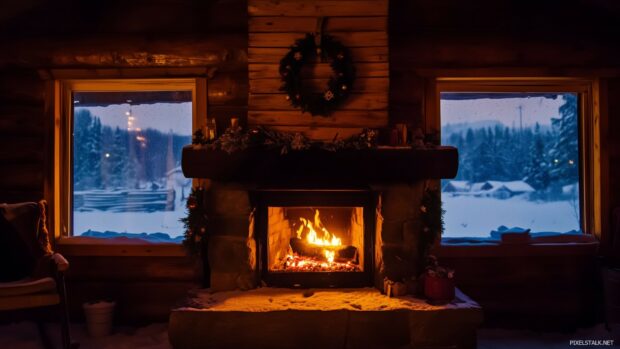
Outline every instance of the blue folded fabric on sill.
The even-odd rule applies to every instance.
[[[533,244],[570,243],[590,243],[598,241],[594,236],[574,230],[565,233],[551,232],[536,232],[532,233],[529,229],[518,227],[509,228],[501,225],[498,229],[491,232],[489,237],[484,238],[476,237],[451,237],[442,239],[442,243],[447,244],[461,244],[484,245],[496,245],[502,243],[502,235],[508,234],[513,236],[523,234],[524,241],[529,234],[529,238],[526,243]]]
[[[89,230],[79,235],[85,237],[89,237],[105,239],[129,239],[138,240],[138,239],[153,243],[179,243],[183,241],[183,236],[172,238],[166,233],[127,233],[125,232],[121,233],[108,231],[102,232]]]
[[[490,236],[493,238],[497,239],[501,239],[503,234],[518,234],[529,235],[530,231],[530,229],[526,229],[519,227],[515,227],[509,228],[505,226],[501,226],[495,231],[491,231]]]

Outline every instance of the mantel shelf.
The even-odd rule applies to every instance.
[[[458,167],[458,150],[453,147],[439,147],[431,149],[415,149],[403,148],[356,150],[341,150],[333,152],[324,150],[292,151],[282,156],[277,149],[250,149],[229,154],[223,151],[206,148],[196,148],[190,145],[183,148],[182,167],[184,175],[189,178],[204,178],[218,181],[266,183],[274,184],[301,183],[309,184],[339,183],[366,184],[376,182],[410,182],[423,179],[455,178]]]

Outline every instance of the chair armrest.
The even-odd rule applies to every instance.
[[[58,253],[54,253],[52,256],[52,259],[55,264],[57,271],[61,272],[65,272],[69,267],[69,263],[62,255]]]

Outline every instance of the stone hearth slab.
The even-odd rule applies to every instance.
[[[169,333],[172,346],[177,349],[210,348],[268,348],[272,349],[289,348],[424,348],[476,348],[476,330],[482,321],[482,311],[479,305],[458,290],[456,300],[448,305],[433,306],[420,299],[409,297],[389,298],[373,288],[353,289],[318,289],[306,290],[267,288],[261,288],[249,291],[236,291],[213,293],[201,291],[191,295],[187,307],[174,309],[170,315]]]

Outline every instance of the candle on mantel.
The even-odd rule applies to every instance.
[[[210,141],[215,140],[216,136],[216,122],[215,118],[212,118],[207,120],[207,124],[205,128],[205,133],[206,139]]]

